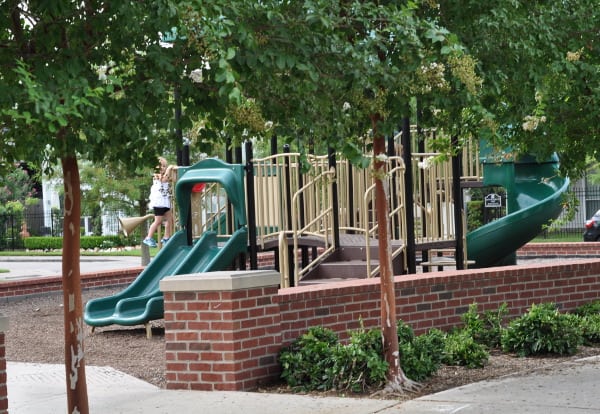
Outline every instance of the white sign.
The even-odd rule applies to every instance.
[[[502,200],[500,195],[492,193],[485,196],[485,207],[488,208],[497,208],[502,207]]]

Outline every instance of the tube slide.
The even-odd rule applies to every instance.
[[[562,196],[568,190],[569,180],[558,175],[558,158],[555,156],[547,162],[537,162],[531,157],[525,157],[513,162],[491,163],[484,163],[483,186],[502,186],[507,190],[508,203],[507,208],[508,214],[504,217],[489,223],[467,234],[467,256],[469,260],[474,260],[477,268],[506,264],[514,260],[516,250],[534,238],[543,230],[543,226],[559,216],[562,210]]]

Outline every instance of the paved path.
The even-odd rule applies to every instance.
[[[0,273],[0,280],[4,280],[11,281],[21,279],[49,276],[62,275],[62,258],[59,256],[0,256],[0,269],[9,270],[9,272],[4,272]],[[141,258],[130,256],[82,256],[80,265],[81,273],[85,273],[106,270],[122,269],[141,266]]]
[[[600,414],[600,356],[559,364],[551,370],[544,370],[524,376],[511,377],[471,384],[404,402],[392,400],[364,399],[242,392],[173,391],[161,389],[111,368],[90,366],[86,368],[90,413],[143,413],[178,414],[202,412],[217,414],[447,414]],[[64,365],[35,364],[8,362],[7,367],[9,410],[12,414],[66,413],[66,387],[64,379]]]

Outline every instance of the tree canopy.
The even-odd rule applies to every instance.
[[[419,112],[421,122],[467,139],[486,138],[500,147],[543,155],[558,151],[564,172],[576,177],[585,168],[585,155],[600,158],[597,148],[600,86],[599,12],[593,0],[501,0],[488,3],[476,0],[446,1],[271,0],[203,1],[198,0],[138,2],[11,0],[0,3],[0,147],[5,167],[20,159],[46,170],[61,160],[65,184],[65,246],[63,259],[66,301],[79,293],[71,284],[78,275],[80,192],[78,158],[98,163],[120,162],[132,169],[154,166],[156,156],[182,146],[180,130],[189,130],[191,136],[208,146],[231,137],[237,144],[247,137],[275,133],[302,138],[312,136],[363,164],[365,146],[373,144],[380,153],[382,136],[397,129],[401,119]],[[83,356],[73,347],[66,359],[75,358],[75,367]],[[448,152],[454,150],[449,141],[442,142]]]
[[[590,0],[569,0],[552,2],[537,0],[506,0],[490,2],[465,0],[458,2],[440,1],[437,13],[440,23],[456,34],[478,62],[478,71],[484,79],[481,95],[482,108],[489,114],[488,121],[480,130],[479,136],[497,143],[499,147],[510,146],[519,152],[530,152],[544,157],[555,151],[559,154],[563,173],[577,179],[585,170],[586,154],[598,160],[600,155],[598,150],[600,105],[600,14],[597,2]]]

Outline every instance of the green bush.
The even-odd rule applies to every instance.
[[[496,348],[500,346],[505,317],[508,313],[508,308],[505,302],[495,311],[485,311],[482,315],[478,313],[478,305],[475,303],[470,305],[468,311],[462,315],[461,319],[464,325],[464,329],[468,331],[475,341],[490,348]]]
[[[580,316],[580,327],[584,345],[585,344],[588,345],[600,344],[600,314],[596,314],[592,315]]]
[[[475,341],[468,330],[458,330],[446,336],[444,352],[443,358],[443,362],[448,365],[454,365],[465,366],[469,368],[476,368],[483,367],[489,358],[489,354],[485,346]]]
[[[127,238],[117,235],[113,236],[84,236],[80,237],[80,247],[83,249],[105,249],[113,247],[121,247],[132,244]],[[53,250],[62,249],[63,239],[62,237],[28,237],[23,240],[25,248],[31,250]]]
[[[479,200],[474,200],[467,202],[467,231],[472,231],[482,226],[483,224],[483,201]]]
[[[282,372],[281,376],[289,386],[296,390],[325,390],[331,383],[330,372],[333,365],[333,349],[338,343],[338,338],[332,330],[321,327],[311,327],[308,332],[299,337],[288,347],[284,347],[279,354],[279,361],[282,368]]]
[[[591,302],[580,306],[575,309],[574,313],[580,316],[591,316],[600,315],[600,301],[596,300],[596,301]]]
[[[503,332],[501,340],[502,349],[506,352],[515,352],[520,356],[547,354],[571,355],[576,353],[578,346],[583,343],[583,339],[580,327],[579,317],[572,314],[561,314],[553,303],[537,305],[534,304],[526,314],[512,321]]]
[[[339,390],[346,390],[354,392],[363,392],[374,387],[380,387],[384,385],[386,381],[386,375],[388,368],[387,362],[383,360],[382,349],[382,335],[380,330],[376,329],[366,331],[362,329],[351,333],[349,344],[347,345],[338,344],[334,349],[333,358],[333,365],[327,377],[331,379],[331,383],[328,388]]]
[[[431,329],[428,333],[414,337],[411,341],[405,342],[399,340],[400,362],[403,371],[407,377],[415,381],[422,381],[432,376],[439,368],[442,361],[445,345],[445,334],[441,331],[437,329]]]
[[[350,333],[348,344],[341,344],[331,330],[315,326],[280,352],[279,359],[282,369],[281,376],[289,386],[298,391],[337,389],[355,392],[363,392],[371,388],[380,387],[385,384],[388,365],[383,356],[382,334],[379,329],[364,330],[360,329]],[[429,378],[440,366],[444,350],[444,333],[435,328],[423,335],[415,336],[412,328],[401,321],[397,323],[400,353],[400,364],[407,377],[419,381]]]

